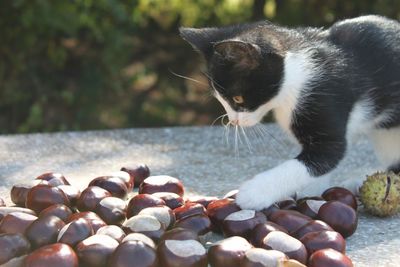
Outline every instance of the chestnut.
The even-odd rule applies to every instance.
[[[76,245],[75,250],[79,259],[79,263],[84,266],[97,266],[95,267],[107,266],[108,261],[111,255],[118,246],[120,244],[116,240],[111,237],[107,235],[98,235],[96,234],[85,239]]]
[[[110,224],[121,225],[122,223],[126,218],[126,203],[122,199],[115,197],[107,197],[100,200],[100,201],[96,206],[96,213],[108,224]]]
[[[167,206],[173,210],[183,205],[184,205],[184,199],[180,196],[174,193],[170,192],[160,192],[156,193],[153,193],[152,195],[161,199],[164,201],[166,206]]]
[[[139,188],[139,192],[140,194],[147,193],[145,194],[150,194],[158,192],[172,192],[177,194],[181,196],[183,196],[184,192],[184,189],[182,183],[176,178],[166,175],[160,175],[156,176],[151,176],[147,178],[140,184]]]
[[[232,213],[225,218],[223,222],[222,229],[225,237],[236,236],[240,236],[248,239],[252,230],[254,229],[256,225],[266,223],[266,216],[261,212],[256,211],[252,210],[241,210],[236,212]]]
[[[25,234],[31,244],[33,248],[36,248],[56,242],[57,238],[59,232],[65,224],[61,219],[55,216],[52,215],[48,216],[39,218],[30,224],[30,226],[26,229]]]
[[[261,247],[263,243],[263,240],[270,232],[275,231],[281,231],[287,233],[288,233],[285,228],[274,223],[269,221],[267,221],[267,222],[256,225],[252,231],[251,231],[249,239],[250,243],[256,247]]]
[[[115,225],[107,225],[102,227],[97,230],[96,234],[105,235],[107,235],[111,237],[120,243],[122,242],[122,241],[126,236],[125,232],[119,227]]]
[[[242,261],[245,256],[246,251],[252,248],[252,245],[245,239],[241,237],[235,236],[220,241],[212,244],[208,251],[208,258],[209,264],[213,267],[241,266],[240,265]]]
[[[234,189],[236,190],[232,190],[227,193],[223,196],[223,199],[229,198],[232,199],[236,199],[236,196],[239,191],[238,189]]]
[[[0,207],[5,207],[6,206],[5,202],[3,198],[0,198]]]
[[[202,214],[204,215],[195,215],[183,218],[184,219],[179,220],[175,223],[175,227],[178,227],[188,229],[194,232],[198,235],[204,235],[211,231],[211,222],[207,215]]]
[[[156,248],[156,245],[152,239],[143,234],[139,233],[130,233],[122,240],[122,244],[123,242],[134,241],[138,241],[142,242],[150,247],[154,249]]]
[[[0,233],[24,233],[31,223],[37,219],[37,217],[33,215],[21,212],[13,212],[4,216],[2,220],[0,222]]]
[[[269,216],[275,211],[280,210],[279,206],[275,203],[270,206],[261,210],[261,211],[269,220]]]
[[[306,234],[312,232],[316,232],[325,230],[329,231],[333,231],[333,229],[326,223],[320,220],[312,220],[292,233],[292,236],[298,239],[299,239],[305,235]]]
[[[160,243],[161,242],[165,240],[195,240],[200,241],[198,236],[193,230],[177,227],[165,232],[160,239]]]
[[[297,204],[296,200],[290,197],[287,198],[280,201],[276,202],[276,204],[280,209],[285,210],[296,210],[297,206]]]
[[[332,187],[323,192],[322,196],[326,201],[330,201],[334,200],[339,201],[350,206],[351,207],[355,210],[357,210],[357,201],[355,196],[352,192],[345,188],[341,187]]]
[[[194,215],[199,215],[206,214],[206,210],[203,205],[196,203],[186,202],[184,205],[178,208],[174,209],[174,211],[173,211],[177,220],[184,219],[182,218],[188,217]]]
[[[186,199],[187,202],[196,203],[198,203],[202,205],[207,209],[208,205],[212,202],[220,199],[218,197],[206,196],[192,196]]]
[[[93,212],[88,211],[86,212],[74,213],[68,218],[67,223],[79,218],[83,218],[87,220],[92,227],[94,232],[97,232],[98,229],[106,225],[107,225],[97,214]]]
[[[317,216],[319,209],[322,205],[326,203],[326,201],[325,200],[321,200],[307,199],[308,200],[301,201],[297,206],[297,210],[301,213],[313,219],[315,219]]]
[[[179,267],[183,266],[188,267],[208,267],[207,255],[207,251],[199,241],[193,240],[165,240],[158,245],[157,251],[157,255],[159,260],[159,264],[164,267]]]
[[[161,206],[165,205],[165,202],[161,199],[155,196],[148,194],[138,194],[130,199],[127,209],[127,218],[129,218],[136,215],[143,209],[149,207],[157,206],[161,205]]]
[[[336,267],[353,267],[353,264],[351,260],[345,255],[333,249],[327,248],[329,249],[322,249],[315,252],[311,255],[308,262],[308,266],[311,267],[319,267],[323,266]]]
[[[275,250],[267,250],[259,248],[251,248],[245,252],[245,255],[242,262],[241,263],[240,267],[272,267],[272,266],[276,267],[281,266],[280,263],[288,259],[286,255],[283,253],[279,251]]]
[[[140,211],[138,215],[150,215],[155,217],[159,222],[163,224],[163,228],[166,229],[170,228],[175,222],[175,216],[173,212],[169,207],[165,206],[156,206],[154,207],[149,207],[144,209]]]
[[[345,253],[346,244],[344,239],[338,232],[332,231],[328,231],[324,230],[317,232],[311,232],[304,235],[300,240],[304,245],[310,255],[316,251],[321,249],[330,248],[334,249],[342,253]]]
[[[111,193],[104,189],[97,186],[90,186],[83,190],[78,200],[77,201],[77,208],[81,211],[94,211],[96,207],[96,206],[103,198],[112,196]]]
[[[138,187],[144,180],[150,176],[150,171],[147,165],[142,163],[137,163],[139,164],[134,164],[127,166],[122,167],[121,170],[121,171],[128,172],[135,187]]]
[[[20,212],[32,215],[36,215],[36,214],[33,210],[25,208],[19,207],[0,207],[0,222],[4,216],[5,217],[8,214],[14,212]]]
[[[269,249],[277,250],[282,252],[286,254],[289,258],[297,260],[301,263],[306,264],[308,257],[307,251],[304,245],[298,240],[283,232],[279,231],[271,231],[263,240],[262,248]]]
[[[164,225],[159,222],[154,216],[146,215],[137,215],[132,217],[123,223],[122,227],[125,232],[130,233],[141,233],[149,237],[155,241],[155,242],[159,242],[158,241],[165,231]]]
[[[1,265],[7,262],[13,258],[29,253],[30,249],[30,244],[28,240],[21,234],[20,233],[10,234],[2,233],[4,234],[0,234],[0,265]]]
[[[43,180],[33,180],[28,183],[20,184],[13,185],[10,192],[11,200],[11,201],[19,207],[25,207],[25,204],[28,192],[32,187],[37,185],[40,184],[48,184],[48,182]]]
[[[55,216],[66,222],[70,215],[71,216],[73,214],[72,210],[68,207],[62,204],[55,204],[51,206],[50,206],[39,213],[39,217],[41,218],[49,216]]]
[[[81,192],[79,189],[71,185],[60,185],[56,187],[60,189],[61,189],[70,201],[70,205],[74,207],[75,206],[77,205],[77,202],[80,196]]]
[[[119,245],[111,256],[109,263],[109,266],[116,267],[159,267],[155,249],[154,248],[139,240],[129,241],[123,242]]]
[[[128,193],[128,189],[124,181],[120,177],[112,176],[102,176],[94,179],[90,182],[88,186],[97,186],[106,190],[111,193],[112,196],[124,199],[126,198]]]
[[[225,218],[230,214],[237,211],[241,210],[239,206],[231,199],[220,199],[222,200],[217,200],[213,201],[208,205],[207,210],[207,214],[215,228],[214,230],[217,231],[222,231],[222,223]]]
[[[297,211],[291,210],[277,210],[273,212],[272,212],[268,218],[271,221],[285,228],[289,233],[290,234],[294,232],[301,227],[307,223],[312,220],[311,218],[305,215],[304,215]]]
[[[322,220],[332,227],[335,231],[339,232],[344,238],[351,236],[355,231],[357,227],[358,222],[358,218],[357,214],[355,210],[349,206],[341,202],[337,201],[330,201],[321,206],[318,213],[318,219]]]
[[[85,239],[94,234],[94,233],[93,229],[88,220],[87,220],[83,218],[78,218],[65,225],[58,233],[57,242],[64,243],[69,245],[73,247],[80,242]]]
[[[70,203],[67,197],[61,189],[47,185],[40,184],[31,188],[28,192],[25,205],[28,208],[33,210],[37,213],[40,213],[44,209],[54,204],[63,204],[70,207]]]
[[[48,172],[50,173],[45,173],[35,178],[37,180],[42,180],[47,181],[49,185],[53,186],[66,185],[70,185],[70,184],[64,176],[60,173]]]
[[[134,187],[134,184],[129,173],[124,171],[115,171],[117,172],[112,172],[109,176],[117,177],[123,180],[128,190],[128,193],[132,191]]]
[[[72,248],[68,245],[59,243],[54,243],[56,244],[47,245],[36,250],[29,254],[24,260],[23,267],[42,267],[47,266],[68,267],[78,267],[78,259],[76,254]]]

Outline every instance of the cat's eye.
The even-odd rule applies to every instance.
[[[238,104],[242,104],[244,101],[243,97],[241,96],[235,96],[232,98],[234,102]]]

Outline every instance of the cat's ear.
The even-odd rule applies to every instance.
[[[198,29],[196,28],[192,28],[180,27],[179,30],[181,37],[189,43],[198,51],[207,57],[211,55],[213,51],[213,44],[218,38],[219,33],[218,28],[202,28]]]
[[[255,68],[260,65],[261,59],[261,51],[260,47],[255,44],[245,42],[236,40],[226,40],[228,41],[223,41],[213,44],[214,51],[220,55],[226,60],[233,63],[237,67],[241,69],[247,70],[251,70]]]

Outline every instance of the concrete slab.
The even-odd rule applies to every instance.
[[[275,124],[269,124],[256,129],[246,131],[252,149],[250,150],[242,133],[237,149],[235,149],[235,134],[232,128],[226,136],[223,127],[198,127],[147,129],[136,129],[82,132],[72,132],[49,134],[7,135],[0,136],[0,195],[9,201],[9,190],[13,184],[30,180],[42,173],[49,171],[62,172],[74,185],[85,187],[92,178],[115,171],[132,162],[144,162],[151,168],[152,174],[166,174],[178,177],[182,180],[187,190],[187,195],[211,195],[222,196],[227,192],[238,187],[240,183],[258,173],[296,155],[299,150]],[[399,266],[400,258],[400,216],[382,219],[369,216],[361,211],[359,225],[355,234],[347,240],[347,252],[357,267]],[[366,139],[361,138],[350,148],[350,152],[334,174],[336,180],[361,176],[379,169],[374,153]]]

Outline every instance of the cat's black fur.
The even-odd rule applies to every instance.
[[[288,51],[312,50],[312,56],[317,65],[316,71],[321,73],[307,83],[307,94],[295,111],[291,123],[291,130],[302,147],[302,151],[296,158],[306,165],[313,176],[320,176],[332,170],[344,156],[346,149],[346,128],[350,114],[356,102],[366,98],[371,106],[368,116],[372,120],[380,115],[391,113],[374,127],[387,129],[400,126],[400,23],[378,16],[366,16],[359,19],[343,21],[335,24],[328,29],[316,28],[306,28],[290,29],[274,25],[268,22],[262,22],[218,28],[190,29],[181,29],[181,35],[206,57],[209,73],[216,89],[230,104],[237,111],[243,110],[252,111],[278,94],[284,73],[284,57]],[[259,47],[261,56],[256,65],[242,64],[216,51],[216,45],[227,40],[239,40],[246,43],[255,44]],[[245,100],[243,104],[236,104],[231,98],[241,94]],[[400,162],[390,167],[400,172]],[[239,48],[237,53],[242,53],[244,48]]]

